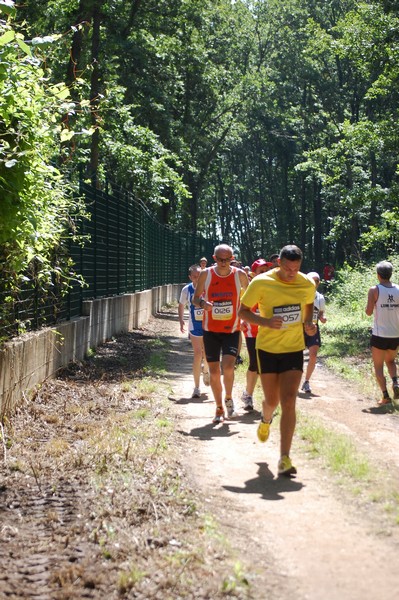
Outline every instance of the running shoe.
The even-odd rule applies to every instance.
[[[201,393],[200,388],[195,387],[193,392],[191,398],[199,398],[201,397]]]
[[[286,455],[283,455],[280,459],[278,465],[278,475],[287,476],[293,475],[297,473],[297,469],[295,467],[292,463],[290,457]]]
[[[388,396],[384,396],[378,401],[378,405],[381,406],[389,404],[392,402],[391,398]]]
[[[203,382],[205,386],[209,386],[210,384],[210,374],[208,370],[207,372],[203,372]]]
[[[310,386],[309,381],[305,381],[302,386],[302,391],[306,393],[311,393],[311,389]]]
[[[224,411],[223,407],[217,407],[215,417],[214,417],[212,422],[216,424],[218,423],[222,423],[224,420]]]
[[[245,391],[242,396],[242,400],[244,405],[244,410],[248,411],[252,411],[254,407],[253,404],[253,399],[251,395],[250,395]]]
[[[225,402],[227,413],[227,417],[230,419],[238,416],[235,410],[235,407],[234,402],[232,398],[228,398],[230,399],[226,399]]]
[[[262,419],[258,426],[257,432],[257,436],[260,442],[265,443],[269,437],[270,431],[270,423],[267,423],[262,420],[264,419]]]

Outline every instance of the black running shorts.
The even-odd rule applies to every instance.
[[[256,341],[256,337],[246,337],[245,339],[246,343],[249,361],[249,363],[248,370],[252,372],[258,372],[258,368],[256,348],[255,349]]]
[[[273,373],[281,373],[292,370],[303,371],[303,351],[300,351],[288,353],[278,353],[280,354],[271,353],[258,349],[257,351],[259,371],[260,374]]]
[[[226,355],[237,356],[238,354],[238,348],[241,332],[237,331],[232,333],[222,333],[203,330],[203,340],[207,362],[218,362],[220,359],[220,354],[222,351],[222,356]]]
[[[312,335],[307,335],[309,334],[304,333],[305,344],[307,348],[308,348],[315,345],[320,347],[321,345],[321,341],[319,325],[317,323],[317,330],[316,334]]]
[[[395,337],[396,338],[389,338],[372,335],[370,342],[370,346],[382,350],[396,350],[399,345],[399,338]]]

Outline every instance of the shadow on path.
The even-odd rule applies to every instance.
[[[189,432],[181,430],[178,430],[180,434],[187,437],[195,437],[202,440],[210,440],[216,438],[230,437],[239,433],[239,431],[232,431],[230,428],[229,423],[225,421],[223,424],[215,424],[211,422],[203,426],[191,429]]]
[[[172,401],[176,404],[178,405],[193,404],[199,404],[212,402],[211,401],[209,397],[207,392],[201,392],[201,398],[183,397],[177,398],[172,395],[168,395],[168,399]]]
[[[395,413],[395,410],[391,403],[386,405],[373,406],[363,409],[362,408],[362,412],[371,414],[380,415],[392,414]]]
[[[229,486],[226,485],[222,486],[225,490],[242,494],[258,494],[262,499],[269,500],[284,500],[284,493],[300,491],[304,487],[302,483],[290,477],[279,477],[275,478],[273,473],[271,472],[267,463],[256,463],[258,466],[258,476],[243,483],[245,487]]]

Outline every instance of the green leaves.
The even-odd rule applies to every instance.
[[[81,212],[80,201],[74,198],[70,185],[52,163],[58,152],[58,131],[63,101],[70,95],[64,84],[49,86],[46,73],[38,58],[34,57],[22,34],[9,23],[0,22],[0,139],[0,248],[1,252],[0,271],[3,288],[17,289],[22,276],[26,277],[34,264],[33,272],[39,286],[44,288],[51,283],[54,272],[53,264],[54,254],[65,243],[73,216]],[[69,267],[65,264],[64,277],[69,277]]]
[[[0,13],[3,13],[9,16],[15,16],[16,12],[15,6],[15,2],[12,0],[0,0]]]
[[[42,172],[41,184],[48,191],[54,181],[45,177],[48,160],[63,154],[73,166],[94,156],[101,166],[97,175],[111,173],[116,184],[135,193],[155,214],[171,224],[234,240],[249,261],[255,255],[274,252],[289,239],[299,242],[316,268],[327,260],[342,262],[377,249],[396,247],[399,235],[394,227],[387,233],[385,214],[393,214],[399,197],[397,188],[399,87],[398,12],[384,10],[384,3],[349,0],[239,0],[149,0],[145,2],[52,0],[44,13],[36,3],[28,3],[23,15],[34,31],[29,41],[5,22],[0,32],[0,140],[0,184],[4,189],[4,210],[14,225],[29,210],[32,215],[36,207],[18,191],[30,189],[29,172]],[[44,50],[50,56],[51,74],[39,60]],[[66,76],[67,55],[61,39],[71,45],[71,62]],[[71,39],[51,30],[71,32]],[[93,15],[100,6],[96,30]]]
[[[8,44],[15,39],[15,32],[12,30],[8,30],[0,36],[0,46],[4,46],[7,44]]]

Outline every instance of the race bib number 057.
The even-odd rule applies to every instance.
[[[285,328],[291,325],[297,324],[301,322],[301,304],[291,304],[289,305],[285,305],[281,306],[273,307],[273,316],[278,316],[283,318],[283,327]]]

